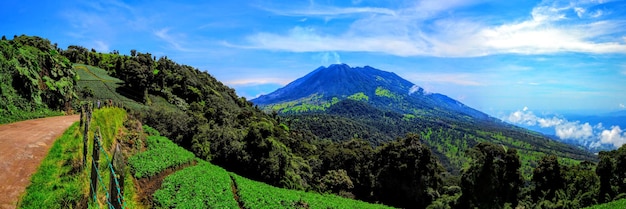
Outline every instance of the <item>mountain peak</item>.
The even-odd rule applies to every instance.
[[[333,64],[326,67],[322,66],[304,76],[269,94],[261,96],[250,101],[261,106],[268,106],[288,103],[292,106],[296,105],[311,106],[320,106],[313,109],[321,110],[338,100],[351,99],[364,100],[376,107],[387,110],[392,110],[405,114],[413,114],[419,112],[428,112],[429,114],[448,115],[455,117],[459,115],[467,115],[477,118],[489,118],[486,114],[468,107],[458,101],[441,94],[424,92],[424,89],[402,78],[394,73],[381,70],[369,66],[359,67],[351,67],[346,63]],[[310,110],[303,107],[304,111]]]

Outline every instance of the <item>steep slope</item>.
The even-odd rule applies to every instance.
[[[256,104],[283,113],[303,112],[309,110],[323,110],[339,100],[347,98],[366,101],[376,107],[385,110],[392,110],[403,114],[422,115],[436,115],[456,118],[466,116],[476,119],[488,119],[488,115],[464,105],[460,102],[441,94],[424,92],[424,89],[404,79],[393,73],[376,69],[369,66],[352,68],[346,64],[335,64],[328,67],[321,67],[270,94],[261,96],[250,101]]]

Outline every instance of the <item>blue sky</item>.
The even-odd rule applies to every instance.
[[[443,93],[470,106],[495,116],[504,115],[525,108],[538,111],[567,112],[605,112],[625,110],[626,94],[626,1],[524,1],[476,0],[371,1],[363,0],[341,1],[269,1],[263,0],[241,1],[118,1],[114,0],[58,1],[7,0],[0,9],[0,34],[9,36],[24,34],[45,37],[65,48],[69,45],[80,45],[103,52],[115,50],[128,54],[131,49],[151,53],[157,57],[165,55],[174,60],[207,71],[224,83],[236,89],[239,95],[251,98],[270,92],[323,65],[346,63],[352,66],[368,65],[387,71],[391,71],[432,92]]]

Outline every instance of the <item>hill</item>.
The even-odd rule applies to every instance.
[[[583,160],[595,161],[595,156],[581,149],[552,140],[537,133],[503,123],[442,94],[424,92],[422,88],[392,73],[379,70],[368,66],[352,68],[345,64],[321,67],[281,88],[251,101],[264,109],[278,112],[286,117],[286,123],[293,128],[300,130],[310,130],[312,134],[322,139],[329,139],[335,141],[346,141],[355,137],[364,139],[375,145],[391,141],[410,132],[420,133],[424,142],[429,145],[450,172],[457,173],[469,162],[465,152],[480,142],[488,142],[500,144],[518,149],[521,155],[523,166],[522,171],[528,178],[536,161],[546,154],[555,154],[570,164]]]
[[[71,107],[59,106],[59,100],[42,100],[42,108],[53,111],[71,111],[84,104],[110,100],[128,110],[128,116],[153,127],[176,144],[193,153],[198,159],[195,163],[205,160],[239,176],[271,185],[285,188],[335,194],[356,199],[399,207],[434,208],[460,208],[488,204],[492,208],[520,205],[527,208],[564,204],[586,206],[610,200],[625,192],[626,185],[615,180],[623,179],[626,148],[616,151],[599,153],[600,163],[576,161],[590,157],[579,150],[544,138],[534,133],[481,116],[448,98],[417,90],[410,94],[392,91],[393,87],[377,84],[373,92],[359,92],[344,96],[315,95],[273,106],[273,108],[294,110],[289,112],[266,113],[205,72],[189,66],[179,64],[165,57],[156,58],[150,54],[131,50],[129,55],[123,55],[116,51],[103,53],[77,46],[58,49],[45,39],[25,36],[26,42],[2,40],[9,48],[18,49],[25,46],[35,53],[28,67],[46,69],[46,64],[32,61],[43,60],[58,53],[60,59],[67,59],[71,65],[48,65],[52,68],[69,68],[67,75],[73,73],[86,77],[82,82],[78,76],[73,80],[71,90],[74,94],[65,95]],[[58,204],[75,204],[86,191],[64,189],[65,182],[83,181],[70,175],[84,175],[71,168],[77,160],[52,160],[51,165],[64,166],[59,172],[64,176],[48,178],[50,190],[44,190],[34,198],[42,198],[53,193]],[[141,129],[137,122],[127,121],[122,124],[107,125],[108,138],[116,136],[130,147],[142,147],[144,142],[139,134],[129,134]],[[45,76],[34,77],[32,88],[24,88],[13,82],[11,88],[27,102],[36,102],[36,97],[22,97],[30,94],[29,89],[48,89]],[[166,161],[179,165],[190,159],[181,153],[179,161],[175,157],[158,158],[168,160],[147,160],[151,164]],[[62,149],[61,154],[71,159],[78,155],[75,149]],[[194,167],[188,173],[207,172],[214,169],[204,166]],[[9,68],[10,75],[18,75],[17,68]],[[178,153],[182,148],[160,153]],[[328,138],[320,137],[323,132],[331,133]],[[445,173],[441,163],[451,171]],[[39,48],[54,49],[46,52]],[[520,172],[524,173],[526,178],[522,179]],[[55,69],[45,72],[59,72]],[[136,130],[129,132],[119,130]]]

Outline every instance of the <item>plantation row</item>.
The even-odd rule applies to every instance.
[[[151,177],[167,169],[168,168],[175,167],[189,163],[195,159],[195,155],[181,147],[178,146],[165,137],[159,136],[149,136],[147,139],[148,150],[144,152],[135,155],[129,158],[129,163],[131,167],[131,170],[136,178],[142,178]]]
[[[328,194],[322,194],[278,188],[267,184],[251,180],[229,172],[222,168],[196,158],[193,154],[178,146],[165,137],[160,136],[159,132],[144,125],[144,129],[149,135],[146,142],[147,150],[130,157],[129,162],[133,175],[137,178],[145,178],[153,176],[171,168],[189,163],[196,159],[199,164],[188,167],[166,177],[159,190],[154,193],[153,198],[154,207],[159,208],[236,208],[240,206],[246,208],[388,208],[387,206],[372,204]]]

